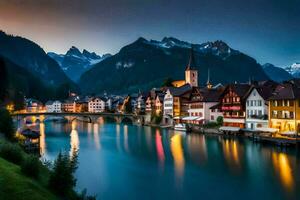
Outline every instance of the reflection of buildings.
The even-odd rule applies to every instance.
[[[129,153],[128,137],[128,125],[124,125],[124,147],[126,152]]]
[[[201,135],[200,135],[190,134],[192,135],[188,135],[186,140],[187,142],[187,146],[189,155],[193,161],[197,162],[198,164],[202,164],[206,162],[207,160],[207,149],[205,136]]]
[[[156,145],[157,155],[161,165],[163,165],[165,159],[164,150],[162,142],[162,137],[161,137],[159,129],[156,129],[156,134],[155,139]]]
[[[40,123],[40,153],[41,155],[45,155],[46,151],[46,147],[45,136],[45,125],[44,123]]]
[[[278,172],[282,185],[288,190],[290,191],[293,190],[294,186],[294,182],[293,178],[292,169],[289,161],[287,155],[283,153],[279,153],[273,152],[272,154],[272,158],[275,171]]]
[[[94,123],[93,125],[93,129],[94,139],[96,149],[99,150],[100,148],[99,133],[99,127],[98,123]]]
[[[241,167],[241,149],[238,148],[240,147],[238,144],[235,140],[224,140],[222,142],[224,157],[230,169],[235,170],[240,169]]]
[[[174,161],[175,165],[175,169],[177,180],[179,180],[179,181],[183,178],[184,166],[185,163],[182,145],[182,136],[180,133],[176,133],[171,139],[171,151]]]
[[[77,123],[75,119],[72,123],[72,130],[70,136],[70,143],[71,147],[70,152],[70,156],[73,156],[75,152],[76,153],[79,149],[79,138],[77,130],[76,131]]]

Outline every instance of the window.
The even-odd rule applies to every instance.
[[[214,120],[214,116],[211,116],[211,120]]]
[[[294,101],[290,100],[289,102],[289,106],[293,107],[294,105]]]
[[[249,106],[249,100],[247,100],[247,106]]]

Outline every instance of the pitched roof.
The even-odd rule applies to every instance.
[[[226,93],[227,90],[230,89],[238,95],[239,97],[244,98],[246,97],[252,86],[248,84],[238,83],[236,84],[232,84],[228,85],[224,92]]]
[[[283,84],[278,85],[272,96],[270,96],[269,100],[280,100],[287,99],[291,100],[298,99],[300,98],[300,88],[295,85],[287,83]]]
[[[203,93],[203,102],[218,102],[222,94],[223,90],[217,89],[210,89],[204,88],[200,91]]]
[[[171,91],[170,92],[173,96],[177,96],[177,97],[182,95],[186,93],[187,92],[191,91],[192,90],[192,86],[191,88],[190,84],[186,84],[180,87],[171,87],[167,88]]]

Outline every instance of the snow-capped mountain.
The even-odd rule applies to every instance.
[[[81,53],[80,50],[74,46],[72,46],[67,52],[64,56],[64,54],[57,54],[53,52],[49,52],[48,55],[56,61],[67,75],[69,77],[73,80],[76,81],[80,78],[81,74],[90,69],[91,66],[111,56],[110,54],[105,54],[101,56],[93,52],[90,52],[84,49]]]
[[[82,90],[87,93],[98,93],[104,90],[122,94],[130,92],[135,92],[139,90],[145,91],[155,87],[160,87],[162,82],[167,78],[171,78],[175,80],[182,80],[184,77],[184,71],[189,60],[191,50],[189,49],[193,45],[195,61],[195,68],[199,70],[199,83],[201,86],[206,85],[208,69],[210,73],[210,79],[213,84],[220,83],[225,84],[235,82],[247,82],[251,76],[254,80],[267,80],[269,78],[263,70],[261,65],[254,59],[239,51],[232,49],[225,42],[221,41],[206,42],[201,44],[193,44],[176,39],[177,38],[165,37],[161,41],[151,40],[147,40],[143,38],[139,38],[135,41],[125,46],[117,53],[104,61],[100,62],[95,65],[81,76],[79,83]]]
[[[300,63],[294,63],[290,66],[285,68],[286,71],[290,73],[293,77],[298,78],[300,78]]]
[[[207,42],[200,44],[194,44],[179,40],[175,38],[171,37],[166,37],[161,40],[162,41],[150,40],[151,41],[144,40],[144,42],[158,47],[159,48],[168,49],[176,47],[179,48],[189,48],[193,47],[195,51],[199,52],[200,53],[210,53],[214,55],[218,56],[224,59],[231,55],[240,53],[238,51],[231,48],[224,42],[220,40],[219,40],[212,42]],[[143,39],[142,37],[141,40]]]

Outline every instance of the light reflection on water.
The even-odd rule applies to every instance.
[[[238,197],[246,199],[260,199],[257,193],[264,193],[261,199],[295,199],[299,192],[300,167],[299,157],[294,150],[283,151],[278,149],[253,143],[249,140],[237,139],[232,139],[194,134],[187,134],[162,129],[119,124],[108,124],[101,120],[96,124],[78,122],[74,121],[70,124],[51,123],[47,122],[38,124],[41,134],[41,152],[46,159],[54,159],[63,146],[71,153],[75,150],[79,150],[79,159],[80,165],[77,173],[78,183],[78,189],[87,188],[89,192],[98,195],[99,199],[119,199],[123,195],[130,199],[143,196],[149,190],[143,190],[136,192],[136,187],[151,188],[155,187],[157,191],[154,195],[152,192],[149,198],[164,198],[199,198],[205,196],[212,199],[227,198]],[[207,193],[211,188],[215,188],[213,193]],[[114,193],[115,189],[120,195]],[[125,185],[121,184],[126,181]]]

